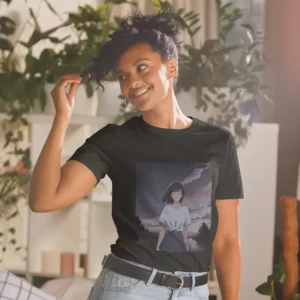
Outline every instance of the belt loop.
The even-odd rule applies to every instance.
[[[102,262],[102,263],[103,268],[105,264],[110,255],[104,255]]]
[[[152,285],[153,280],[156,275],[158,270],[154,268],[153,268],[149,277],[148,282],[147,280],[146,284],[148,287],[151,283]]]
[[[191,273],[192,281],[192,285],[190,289],[192,292],[194,290],[195,286],[195,274],[193,273]]]

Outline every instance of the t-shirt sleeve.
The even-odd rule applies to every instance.
[[[185,207],[185,220],[186,220],[184,225],[187,226],[191,224],[191,221],[189,212],[187,207]]]
[[[75,160],[80,162],[90,169],[93,173],[97,179],[97,183],[107,174],[112,163],[111,161],[109,148],[110,149],[114,140],[114,129],[107,125],[88,138],[86,140],[71,156],[68,160]]]
[[[167,208],[165,206],[158,220],[159,223],[164,224],[166,223],[167,215],[166,217],[166,212]]]
[[[229,134],[226,150],[226,158],[224,163],[220,170],[220,174],[217,186],[216,195],[216,199],[241,199],[244,197],[243,190],[242,180],[241,176],[239,163],[235,141],[232,135]]]

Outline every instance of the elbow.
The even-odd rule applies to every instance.
[[[43,201],[41,201],[37,199],[29,198],[29,202],[28,200],[30,210],[33,212],[37,213],[50,212],[56,210],[54,209],[50,209],[52,208],[47,205],[46,206],[46,202],[44,198]]]
[[[214,241],[213,246],[213,251],[216,253],[221,253],[225,251],[240,251],[241,246],[239,237],[229,237],[231,238],[218,239]]]
[[[45,212],[45,208],[42,207],[35,202],[31,201],[29,201],[29,207],[31,211],[36,213]]]

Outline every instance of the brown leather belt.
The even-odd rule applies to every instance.
[[[108,269],[117,273],[121,275],[137,279],[146,282],[148,281],[152,273],[152,270],[146,269],[139,266],[134,265],[123,260],[119,259],[112,255],[107,255],[104,259],[102,264],[104,268]],[[162,273],[158,271],[154,277],[152,283],[170,288],[176,290],[183,288],[191,288],[193,285],[193,280],[192,276],[186,277],[181,277],[178,275],[174,275]],[[194,286],[200,286],[206,284],[208,281],[208,274],[204,274],[206,275],[196,276],[195,279]]]

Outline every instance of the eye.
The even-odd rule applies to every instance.
[[[137,67],[138,71],[142,71],[146,69],[147,67],[147,66],[143,64],[141,65],[140,65]]]

